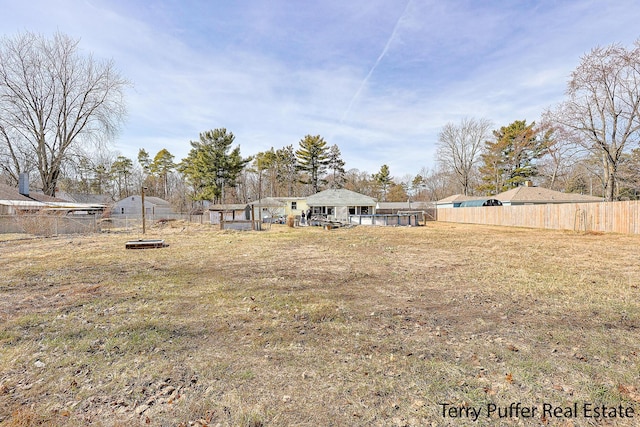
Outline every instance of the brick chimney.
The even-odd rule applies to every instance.
[[[29,174],[27,173],[20,173],[19,176],[18,190],[20,194],[28,197],[29,195]]]

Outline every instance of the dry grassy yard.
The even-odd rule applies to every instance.
[[[281,225],[264,232],[221,232],[202,226],[175,225],[153,230],[144,237],[165,239],[169,248],[125,251],[125,242],[138,235],[113,234],[1,241],[0,249],[0,425],[102,425],[319,426],[361,426],[640,425],[640,237],[432,223],[424,228],[291,229]]]

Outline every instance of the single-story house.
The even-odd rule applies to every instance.
[[[329,219],[342,221],[347,220],[349,215],[371,215],[376,213],[376,209],[377,201],[371,197],[345,189],[328,189],[309,196],[306,200],[308,206],[311,211],[312,216],[316,216],[325,217]]]
[[[142,212],[142,197],[139,195],[133,195],[115,202],[111,209],[111,214],[113,217],[124,216],[140,216]],[[145,215],[158,217],[162,217],[164,215],[171,215],[175,214],[171,207],[170,203],[158,197],[150,196],[145,196],[144,202],[145,210]]]
[[[308,207],[306,198],[302,197],[278,197],[277,199],[285,203],[284,207],[285,209],[284,215],[287,216],[291,215],[296,216],[300,216],[302,213],[307,211],[309,207]]]
[[[541,187],[527,186],[520,186],[495,195],[492,197],[502,202],[503,206],[529,205],[538,204],[573,203],[583,203],[602,202],[603,198],[573,193],[565,193],[556,191]]]
[[[17,189],[13,187],[5,184],[0,184],[0,215],[14,215],[20,212],[37,212],[41,211],[58,212],[65,214],[92,214],[102,212],[105,208],[105,204],[91,203],[84,203],[70,202],[62,198],[49,196],[39,192],[30,191],[28,185],[28,178],[21,178],[21,183]]]
[[[75,203],[94,204],[103,205],[107,206],[113,204],[113,198],[108,194],[94,194],[74,193],[70,193],[62,191],[56,191],[56,197],[71,202]]]
[[[247,204],[212,204],[208,208],[211,224],[220,224],[220,216],[222,215],[224,221],[238,221],[236,220],[246,221],[251,220],[251,207]]]

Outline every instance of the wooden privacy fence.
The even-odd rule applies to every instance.
[[[499,206],[452,208],[438,208],[437,213],[437,221],[505,226],[567,230],[584,231],[610,232],[630,234],[640,234],[640,201],[622,201],[620,202],[577,203],[513,206]]]

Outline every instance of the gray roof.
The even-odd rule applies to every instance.
[[[570,203],[593,202],[601,202],[603,198],[573,193],[564,193],[541,187],[534,187],[520,186],[493,196],[492,197],[503,202],[540,203]]]
[[[371,197],[345,189],[328,189],[307,197],[307,205],[312,206],[376,206],[376,200]]]
[[[209,212],[210,211],[240,211],[244,210],[249,206],[246,204],[213,204],[208,207]]]
[[[159,206],[170,207],[170,203],[167,201],[158,197],[152,196],[145,196],[145,205],[152,205]],[[128,199],[140,200],[142,195],[131,195],[120,200],[115,203],[120,204],[121,202],[128,201]]]
[[[256,206],[267,207],[281,207],[286,205],[286,203],[282,200],[278,198],[270,197],[266,197],[255,201],[249,204],[251,204]]]
[[[70,202],[86,203],[93,204],[112,204],[113,200],[111,196],[107,194],[96,194],[74,193],[69,193],[60,191],[56,193],[57,197],[61,198]]]

